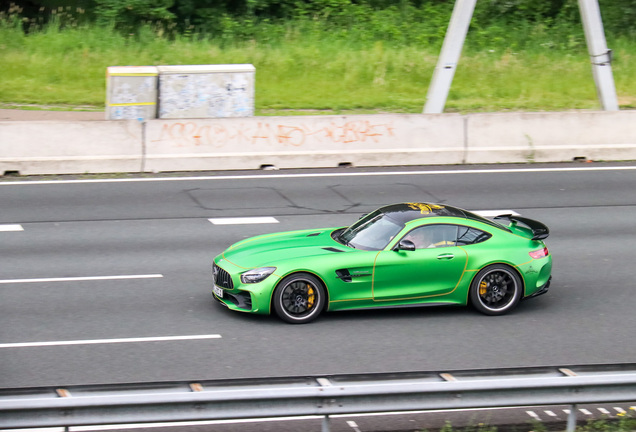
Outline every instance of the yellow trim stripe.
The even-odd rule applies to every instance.
[[[136,103],[119,103],[109,104],[107,105],[113,107],[120,106],[147,106],[156,105],[156,102],[138,102]]]
[[[374,259],[373,267],[372,271],[371,292],[371,298],[375,301],[374,287],[375,283],[375,272],[377,259],[382,251],[384,250],[379,250]]]

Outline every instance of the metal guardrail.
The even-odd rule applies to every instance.
[[[238,419],[315,415],[324,416],[323,431],[329,431],[329,415],[398,411],[528,406],[572,405],[567,430],[574,430],[576,419],[576,405],[636,401],[636,363],[635,364],[595,365],[448,371],[444,372],[420,372],[229,380],[72,386],[61,388],[16,388],[0,390],[0,428],[14,428],[97,425],[154,422]]]

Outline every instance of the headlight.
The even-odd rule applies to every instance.
[[[245,284],[256,283],[260,282],[264,280],[277,269],[274,267],[263,267],[265,268],[260,268],[247,271],[240,276],[241,282]]]

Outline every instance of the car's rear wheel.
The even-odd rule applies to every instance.
[[[522,284],[519,275],[509,266],[496,264],[489,266],[481,270],[472,281],[470,291],[470,296],[472,304],[478,311],[487,315],[502,315],[513,309],[518,303],[522,295]]]
[[[277,315],[283,320],[289,323],[300,324],[309,322],[315,319],[320,313],[323,308],[325,301],[325,290],[321,282],[314,276],[307,274],[294,274],[286,277],[279,283],[274,293],[273,300],[273,308]]]

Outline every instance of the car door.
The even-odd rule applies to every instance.
[[[433,224],[418,227],[408,232],[398,243],[407,241],[414,246],[414,250],[384,250],[379,253],[375,261],[372,292],[374,301],[403,300],[436,297],[452,292],[458,284],[464,272],[468,256],[464,250],[456,245],[458,226],[450,224]]]

